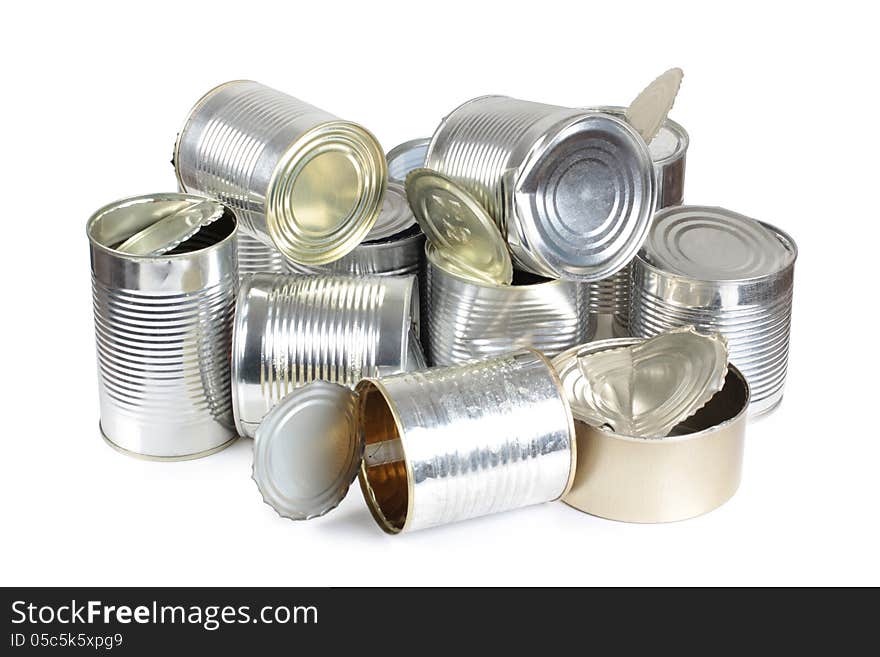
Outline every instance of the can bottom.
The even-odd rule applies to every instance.
[[[216,447],[196,453],[176,456],[159,456],[144,454],[127,449],[113,442],[105,433],[99,421],[99,431],[105,443],[118,452],[130,457],[146,461],[167,462],[185,461],[192,460],[212,455],[225,449],[238,440],[239,436],[235,435],[228,441]]]

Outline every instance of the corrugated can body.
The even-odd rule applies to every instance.
[[[384,277],[306,276],[257,274],[243,278],[236,308],[232,353],[233,401],[236,427],[242,436],[252,437],[264,415],[279,401],[297,387],[316,379],[352,386],[362,378],[402,371],[415,366],[411,361],[417,351],[409,345],[410,335],[418,332],[418,294],[414,277]]]
[[[289,261],[285,265],[290,273],[315,275],[330,274],[390,276],[419,275],[424,251],[425,237],[420,231],[416,231],[381,242],[362,243],[350,253],[336,261],[326,265],[309,267]]]
[[[435,365],[454,365],[476,359],[499,355],[524,347],[534,348],[549,356],[553,356],[573,346],[591,340],[595,329],[595,319],[590,316],[586,287],[573,281],[547,280],[517,272],[514,281],[524,283],[507,286],[485,284],[465,279],[447,271],[433,259],[432,250],[427,248],[426,348],[429,362]]]
[[[647,231],[655,200],[654,174],[647,146],[629,125],[613,115],[584,109],[559,107],[499,96],[486,96],[469,101],[448,115],[433,135],[425,165],[449,177],[473,195],[495,220],[507,241],[518,268],[550,278],[564,278],[586,282],[599,280],[619,270],[636,252]]]
[[[385,157],[374,137],[365,129],[300,100],[252,81],[236,81],[223,84],[206,94],[191,111],[176,141],[174,161],[180,187],[187,191],[217,198],[236,210],[245,231],[262,242],[274,246],[289,258],[305,264],[322,264],[337,259],[355,247],[366,236],[378,216],[387,179]]]
[[[86,230],[90,240],[93,296],[97,346],[102,433],[111,445],[132,454],[159,459],[183,459],[206,455],[230,443],[235,437],[232,418],[229,369],[229,353],[237,281],[235,218],[230,210],[224,218],[203,229],[186,244],[163,256],[132,256],[114,250],[103,237],[113,233],[118,210],[134,203],[149,203],[156,199],[192,199],[187,195],[167,194],[141,197],[106,206],[90,219]]]
[[[271,246],[267,245],[241,231],[237,235],[238,269],[240,278],[248,274],[264,272],[275,273],[285,273],[287,269],[287,262],[279,251]]]
[[[366,444],[360,479],[365,498],[377,522],[388,532],[411,531],[558,499],[570,489],[576,455],[573,420],[557,375],[543,356],[533,351],[519,351],[508,355],[448,368],[438,368],[360,382],[357,388]],[[397,458],[376,461],[371,455],[379,445],[396,445]]]

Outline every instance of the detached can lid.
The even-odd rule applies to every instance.
[[[492,218],[476,199],[450,179],[435,171],[424,168],[414,169],[406,178],[406,194],[416,219],[441,260],[451,271],[469,279],[491,284],[510,285],[513,277],[512,263],[506,242]]]
[[[263,419],[255,435],[253,477],[266,503],[276,510],[280,516],[295,520],[307,520],[323,515],[337,506],[347,493],[360,468],[364,447],[362,430],[357,418],[356,394],[347,387],[326,381],[315,381],[293,391],[274,407]]]

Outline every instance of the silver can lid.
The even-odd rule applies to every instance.
[[[403,185],[408,174],[415,169],[424,167],[431,138],[419,138],[402,143],[390,150],[386,155],[389,181]]]
[[[574,120],[556,129],[548,139],[532,152],[511,182],[518,235],[525,250],[534,253],[546,269],[543,275],[584,282],[593,282],[609,277],[627,264],[635,255],[647,235],[654,209],[656,192],[652,159],[645,142],[635,130],[623,120],[605,113],[586,111]],[[512,221],[507,229],[512,232]]]
[[[655,137],[666,119],[669,112],[673,106],[683,78],[683,71],[679,68],[672,68],[663,73],[650,83],[632,102],[625,111],[626,120],[636,129],[646,142],[650,143]]]
[[[405,189],[401,184],[389,183],[384,197],[382,209],[376,222],[363,242],[374,242],[384,240],[403,232],[416,224],[416,219],[407,201]]]
[[[202,228],[218,220],[224,215],[225,207],[217,201],[205,199],[188,202],[183,208],[175,209],[178,204],[172,201],[162,203],[168,212],[140,230],[115,247],[117,251],[131,255],[156,256],[165,254],[191,238]],[[132,205],[129,212],[136,212],[145,208],[145,204]],[[157,208],[149,208],[149,213],[154,216]]]
[[[356,396],[348,387],[324,381],[314,381],[290,393],[265,416],[256,433],[254,446],[253,477],[266,503],[276,510],[280,516],[295,520],[305,520],[321,516],[334,508],[342,501],[359,470],[364,450],[362,430],[357,419]]]
[[[642,257],[650,264],[666,272],[704,281],[736,281],[758,278],[777,273],[794,262],[796,255],[792,245],[782,241],[779,236],[759,221],[719,207],[693,206],[674,206],[657,213],[642,252]]]

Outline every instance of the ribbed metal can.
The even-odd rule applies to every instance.
[[[464,278],[445,269],[429,244],[426,250],[427,270],[426,283],[425,344],[428,360],[433,365],[451,365],[502,354],[525,347],[534,348],[551,357],[575,345],[590,341],[595,330],[595,319],[589,312],[586,286],[572,281],[542,279],[538,276],[517,271],[514,276],[514,285],[505,286],[483,283]]]
[[[377,219],[387,178],[386,158],[374,136],[362,127],[285,94],[252,81],[232,81],[216,87],[198,101],[187,118],[175,145],[174,162],[181,189],[216,198],[235,209],[245,231],[267,245],[273,245],[289,259],[308,265],[324,264],[342,257],[363,240]]]
[[[788,362],[795,264],[798,251],[792,238],[779,229],[723,209],[698,206],[679,206],[658,212],[649,242],[634,262],[630,328],[635,336],[650,337],[668,329],[690,325],[701,331],[721,333],[728,341],[730,361],[742,371],[751,389],[750,415],[755,416],[771,411],[782,399]],[[703,275],[695,276],[661,261],[657,255],[658,245],[673,249],[675,257],[687,267],[706,267]],[[711,231],[707,238],[701,238],[697,231]]]
[[[388,533],[416,530],[559,499],[569,490],[574,474],[576,451],[573,419],[558,376],[544,356],[533,350],[522,350],[510,354],[454,367],[433,369],[362,381],[357,387],[360,421],[366,443],[359,479],[365,499],[377,523]]]
[[[322,380],[352,386],[362,378],[400,372],[420,366],[417,347],[409,344],[412,335],[418,335],[419,316],[417,287],[414,277],[369,277],[254,274],[243,278],[235,311],[232,353],[232,392],[235,423],[240,435],[252,438],[264,415],[292,390],[313,380]]]
[[[281,253],[272,246],[267,245],[241,231],[237,235],[238,269],[240,278],[248,274],[264,272],[273,273],[285,273],[288,269],[287,262]]]
[[[592,283],[612,275],[632,259],[646,235],[655,203],[656,190],[653,167],[647,145],[625,121],[608,113],[534,103],[501,96],[490,96],[473,99],[451,112],[434,132],[425,165],[449,177],[472,194],[494,219],[506,239],[517,268],[551,278],[562,278]]]
[[[114,250],[121,237],[143,228],[130,226],[135,205],[144,216],[150,213],[149,205],[166,201],[203,200],[189,195],[170,193],[135,197],[107,205],[89,219],[86,230],[90,246],[102,434],[109,444],[126,453],[161,460],[177,460],[204,456],[225,447],[235,439],[230,392],[229,354],[237,278],[236,255],[236,218],[231,210],[169,253],[159,256],[134,256]]]
[[[413,169],[424,167],[431,138],[419,138],[402,143],[390,150],[386,155],[389,182],[400,184],[405,184],[406,177]]]

